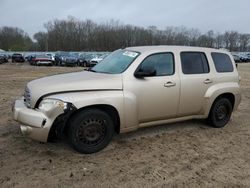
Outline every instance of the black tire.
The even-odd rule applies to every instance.
[[[214,103],[211,108],[210,111],[208,119],[210,125],[216,128],[221,128],[225,126],[229,121],[231,117],[232,111],[232,105],[230,101],[226,98],[218,98]]]
[[[97,152],[101,150],[107,146],[111,140],[113,136],[114,132],[114,123],[109,115],[103,111],[96,109],[89,109],[74,115],[71,121],[69,129],[69,135],[68,133],[70,143],[75,150],[81,153],[88,154]]]

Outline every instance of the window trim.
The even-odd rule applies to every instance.
[[[211,52],[211,57],[213,61],[215,69],[216,72],[219,73],[231,73],[235,71],[235,69],[231,58],[230,55],[226,54],[228,53],[218,52]],[[229,58],[233,69],[231,70],[233,71],[225,71],[221,72],[217,70],[214,59],[212,54],[221,54],[225,55]]]
[[[182,72],[181,70],[182,74],[186,75],[190,75],[205,74],[209,74],[211,70],[210,67],[210,66],[206,53],[202,51],[181,51],[180,54],[180,61]],[[184,73],[183,70],[181,55],[183,53],[200,53],[204,54],[208,67],[208,72],[198,73]],[[204,68],[204,63],[201,57],[202,62],[203,70]]]
[[[153,77],[157,77],[170,76],[175,75],[176,71],[175,60],[175,56],[173,52],[155,52],[157,53],[153,53],[145,57],[140,63],[137,67],[135,71],[134,72],[134,76],[135,74],[138,70],[141,65],[145,60],[146,59],[151,56],[161,54],[171,54],[173,58],[173,73],[168,75],[162,75],[150,76]]]

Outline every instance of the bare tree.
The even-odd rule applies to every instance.
[[[250,39],[250,34],[240,34],[239,39],[239,50],[242,51],[246,51],[249,49],[247,49]]]
[[[151,45],[175,45],[198,46],[205,47],[226,48],[232,51],[243,51],[250,50],[250,34],[240,34],[235,31],[227,31],[223,34],[217,33],[211,30],[205,33],[202,33],[197,29],[192,28],[190,29],[183,26],[177,27],[167,27],[163,31],[155,26],[150,26],[146,28],[123,24],[116,20],[111,20],[107,22],[98,24],[90,20],[79,20],[71,16],[66,19],[62,20],[56,19],[45,24],[44,25],[46,32],[38,32],[32,37],[36,40],[34,43],[23,30],[16,28],[4,27],[0,28],[0,48],[7,50],[28,50],[32,49],[44,51],[55,51],[59,50],[68,51],[90,51],[94,50],[101,51],[112,51],[119,48],[123,48],[128,46]]]
[[[6,50],[13,50],[18,51],[27,50],[31,50],[32,45],[33,43],[31,39],[29,38],[28,34],[23,31],[22,29],[15,27],[1,27],[0,30],[0,48]]]

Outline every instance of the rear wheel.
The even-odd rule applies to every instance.
[[[216,128],[220,128],[225,126],[228,122],[230,119],[232,112],[232,105],[230,101],[226,98],[220,98],[216,100],[212,106],[210,113],[208,118],[210,125]]]
[[[107,146],[111,140],[113,136],[114,132],[114,124],[111,118],[106,112],[96,109],[90,109],[85,111],[84,111],[75,115],[72,120],[71,123],[69,130],[69,140],[74,149],[79,152],[82,153],[88,154],[97,152],[101,150]]]

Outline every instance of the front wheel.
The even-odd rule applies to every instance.
[[[74,149],[79,152],[82,153],[88,154],[97,152],[101,150],[107,146],[111,140],[113,136],[114,132],[114,123],[111,118],[106,112],[96,109],[90,109],[77,114],[73,117],[70,125],[69,132],[69,140]]]
[[[220,98],[216,100],[212,106],[210,113],[208,118],[210,125],[216,128],[221,128],[225,126],[229,121],[232,113],[232,105],[230,101],[226,98]]]

